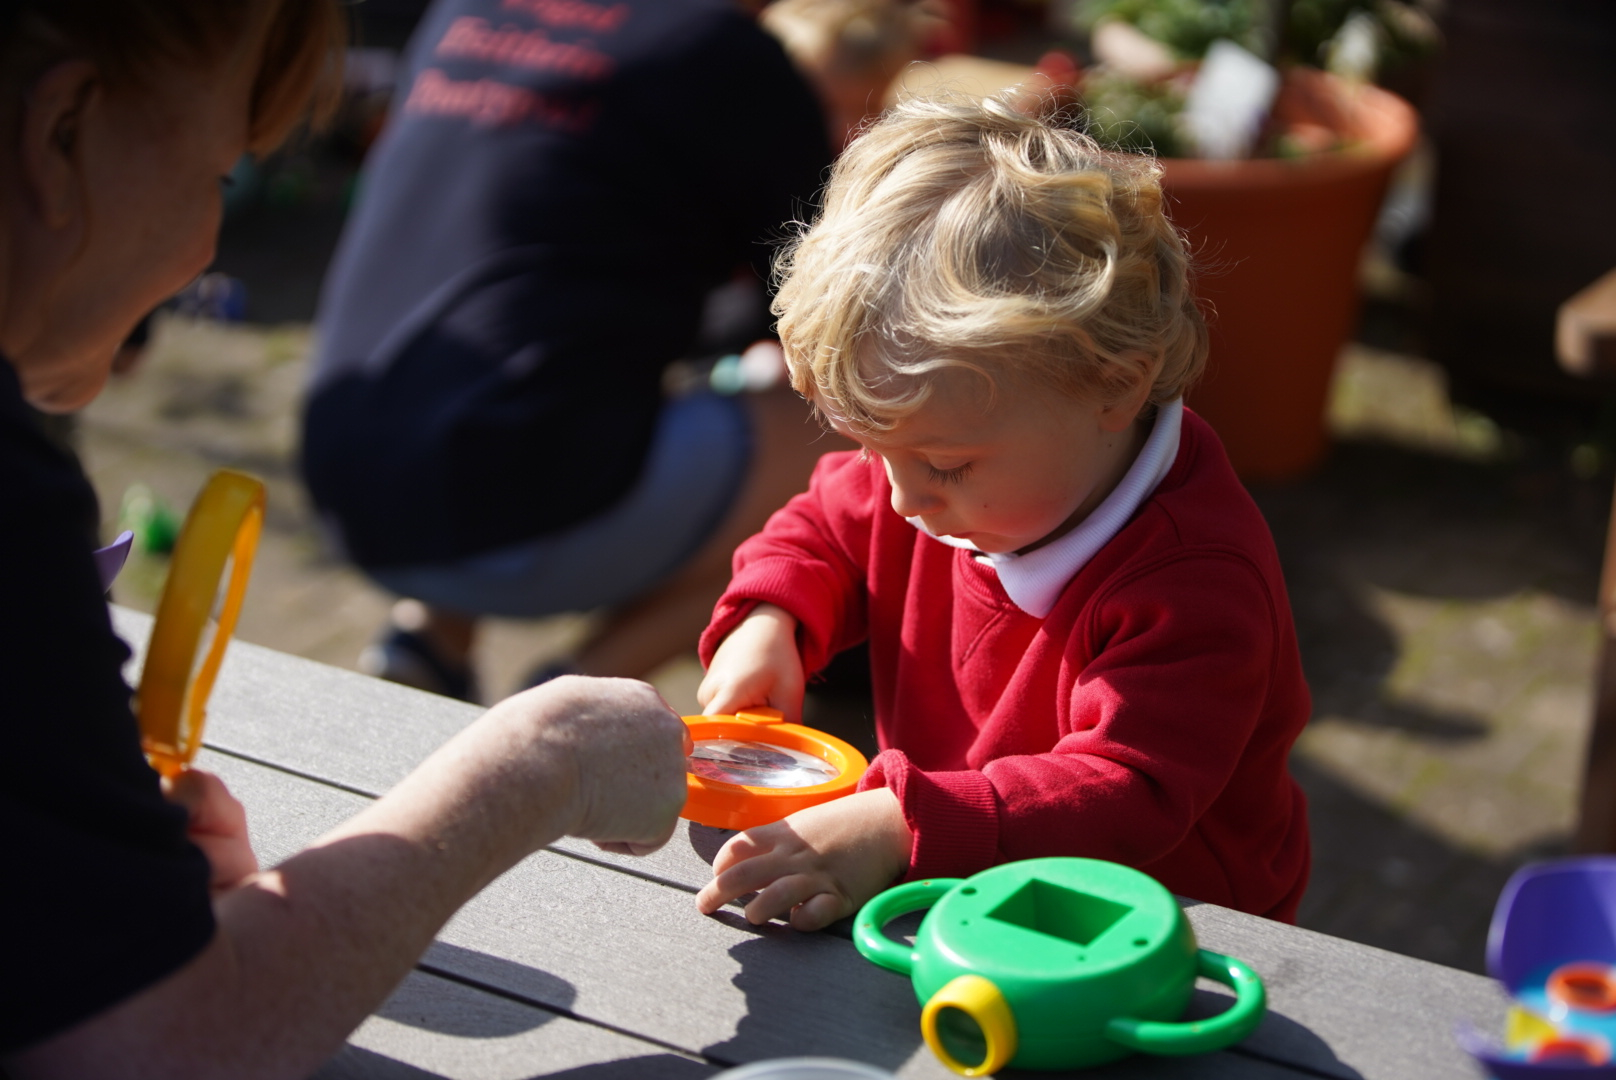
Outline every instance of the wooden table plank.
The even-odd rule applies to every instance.
[[[833,1052],[909,1071],[918,1045],[918,1007],[901,979],[881,972],[873,982],[846,941],[827,935],[800,935],[780,927],[753,929],[732,913],[708,920],[696,914],[688,894],[711,874],[705,862],[720,837],[713,830],[684,830],[667,849],[647,860],[628,860],[568,841],[565,855],[543,853],[507,875],[452,923],[429,960],[444,970],[549,1006],[568,1009],[545,978],[575,985],[586,1018],[728,1061],[790,1053]],[[1245,1046],[1243,1064],[1255,1068],[1254,1056],[1330,1077],[1461,1077],[1475,1074],[1451,1040],[1454,1023],[1466,1020],[1496,1031],[1501,1025],[1503,1002],[1486,979],[1199,903],[1188,908],[1202,945],[1251,961],[1268,983],[1273,1014]],[[467,706],[237,643],[216,691],[208,742],[358,791],[383,789],[478,712]],[[273,774],[282,794],[243,794],[244,801],[274,809],[254,821],[262,851],[288,853],[363,803],[355,796]],[[336,796],[342,804],[333,817],[305,806]],[[799,1013],[816,1021],[802,1031],[781,1020]],[[135,637],[143,636],[143,620],[119,616]],[[871,1031],[899,1032],[897,1045],[884,1035],[868,1046]],[[1204,1058],[1196,1076],[1221,1067]],[[815,1038],[841,1023],[849,1032]]]
[[[538,1076],[636,1080],[701,1080],[720,1071],[715,1067],[649,1043],[418,971],[409,976],[388,1001],[351,1036],[343,1050],[314,1075],[313,1080],[523,1080]]]

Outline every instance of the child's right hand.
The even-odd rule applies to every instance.
[[[706,714],[726,715],[748,707],[766,705],[779,709],[787,722],[799,723],[806,679],[796,640],[796,619],[782,608],[762,602],[720,645],[697,692],[698,701]]]

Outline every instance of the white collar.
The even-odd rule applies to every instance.
[[[1102,503],[1067,535],[1023,555],[1014,553],[977,553],[977,559],[994,567],[1009,598],[1026,613],[1042,619],[1049,613],[1069,582],[1103,546],[1119,532],[1160,483],[1175,462],[1180,442],[1183,406],[1181,398],[1160,406],[1151,433],[1128,472]],[[913,526],[947,545],[974,551],[976,546],[967,540],[931,534],[918,516],[907,519]]]

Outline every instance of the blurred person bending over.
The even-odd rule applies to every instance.
[[[608,609],[598,632],[557,669],[638,677],[694,643],[729,575],[732,549],[804,485],[827,439],[789,389],[744,394],[664,393],[669,363],[699,352],[704,306],[715,289],[737,279],[754,287],[756,324],[731,331],[730,349],[768,331],[763,290],[772,243],[808,211],[834,152],[879,105],[890,78],[916,54],[924,15],[903,0],[779,0],[756,19],[733,0],[437,0],[414,35],[389,124],[374,150],[321,300],[316,366],[305,415],[302,469],[315,502],[346,554],[382,586],[405,598],[361,663],[371,673],[454,696],[475,698],[471,657],[477,618]],[[778,345],[765,341],[750,356],[778,359]]]
[[[130,652],[114,634],[82,523],[95,497],[77,464],[41,434],[28,406],[59,413],[83,406],[104,386],[120,344],[143,315],[202,271],[214,255],[222,179],[244,151],[267,152],[338,76],[343,35],[335,0],[14,0],[0,7],[0,486],[12,517],[0,532],[0,744],[0,824],[8,849],[0,921],[8,930],[4,975],[11,989],[0,1012],[0,1074],[12,1077],[306,1077],[394,989],[453,911],[510,866],[565,832],[638,852],[668,836],[684,799],[684,726],[649,686],[622,680],[562,679],[508,700],[481,716],[365,812],[271,870],[258,869],[241,807],[215,776],[192,769],[165,788],[145,761],[121,668]]]

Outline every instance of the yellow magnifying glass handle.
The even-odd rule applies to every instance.
[[[151,635],[135,707],[148,760],[162,775],[172,777],[183,771],[200,749],[206,704],[241,609],[264,518],[265,490],[261,480],[230,470],[220,470],[212,476],[192,506],[177,541]],[[231,561],[230,578],[211,643],[199,666],[196,661],[199,645],[213,608],[227,560]]]

